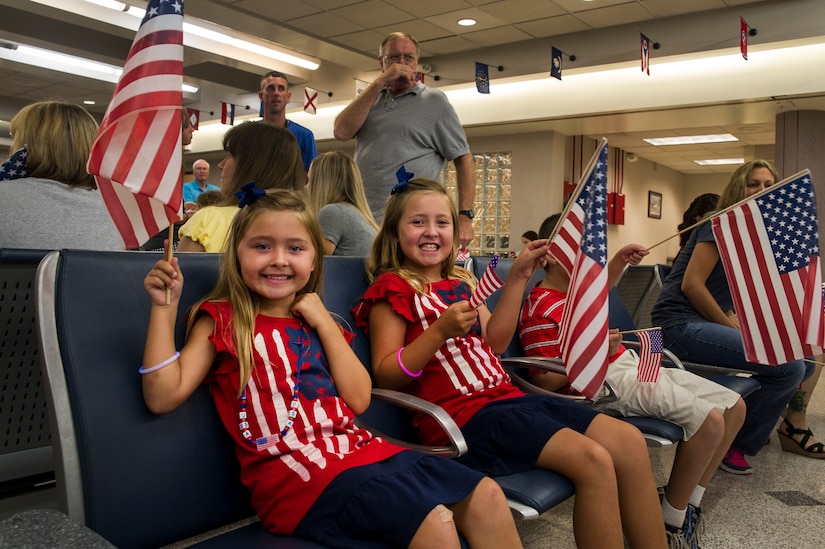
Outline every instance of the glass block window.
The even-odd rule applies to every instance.
[[[475,175],[474,224],[474,238],[470,246],[470,254],[488,256],[498,253],[504,257],[508,256],[510,241],[510,219],[512,176],[512,152],[495,152],[473,153]],[[442,175],[442,180],[456,201],[458,200],[455,169],[451,162],[446,162]]]

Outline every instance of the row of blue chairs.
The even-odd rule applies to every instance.
[[[160,254],[148,252],[105,252],[66,250],[47,254],[37,270],[35,295],[39,357],[45,375],[42,399],[47,402],[54,449],[59,509],[120,548],[160,546],[187,539],[197,547],[259,546],[296,548],[319,547],[314,543],[269,533],[254,518],[246,489],[241,485],[232,443],[219,421],[206,387],[201,388],[175,412],[155,417],[144,405],[137,366],[142,362],[143,342],[150,306],[141,282]],[[437,417],[453,442],[445,447],[414,446],[443,456],[456,456],[466,451],[466,443],[451,418],[436,406],[406,394],[375,389],[373,403],[358,421],[386,436],[415,446],[417,437],[409,425],[407,407],[424,411]],[[368,286],[362,258],[325,257],[323,302],[341,323],[357,334],[352,345],[364,365],[371,365],[368,342],[349,312]],[[496,478],[505,491],[515,517],[534,518],[573,494],[572,483],[558,474],[538,469],[522,474]],[[186,280],[181,309],[187,308],[214,286],[220,256],[213,254],[185,254],[180,257]],[[181,322],[175,335],[179,347],[183,344],[184,328]],[[483,271],[482,259],[469,268]],[[498,265],[502,272],[509,268],[508,260]],[[680,438],[670,433],[661,440]]]

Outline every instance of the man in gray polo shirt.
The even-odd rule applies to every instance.
[[[379,49],[379,61],[382,73],[336,117],[333,135],[339,140],[357,139],[354,158],[361,172],[369,205],[377,221],[381,222],[385,200],[396,181],[395,173],[401,165],[416,176],[439,180],[445,158],[453,162],[456,168],[458,195],[460,247],[465,249],[473,238],[474,165],[466,137],[457,115],[442,91],[425,86],[416,79],[419,52],[419,43],[407,33],[396,32],[386,36]]]

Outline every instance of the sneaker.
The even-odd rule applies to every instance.
[[[685,520],[683,527],[685,538],[691,549],[701,549],[700,545],[700,541],[704,534],[704,527],[703,516],[701,508],[689,504],[687,508]]]
[[[667,540],[667,545],[668,549],[690,549],[690,546],[685,537],[683,530],[667,525],[665,525]]]
[[[746,460],[743,453],[737,450],[730,448],[720,464],[721,469],[732,474],[747,475],[751,474],[753,470],[749,463]]]

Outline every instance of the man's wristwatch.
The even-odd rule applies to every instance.
[[[468,217],[470,219],[474,219],[475,215],[473,210],[459,210],[458,213],[460,215],[464,215]]]

